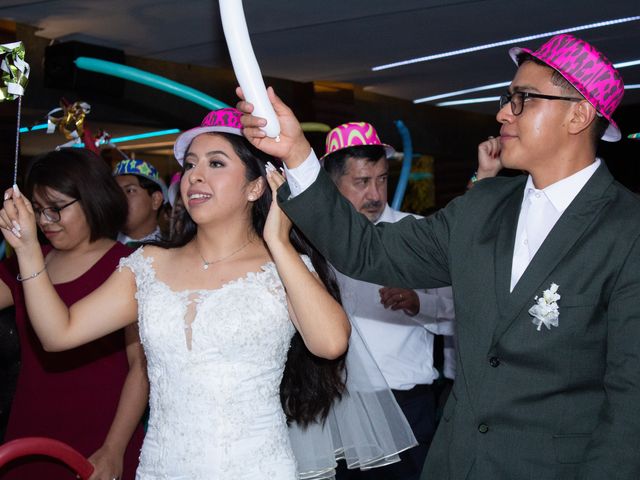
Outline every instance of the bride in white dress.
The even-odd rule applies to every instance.
[[[46,350],[54,351],[70,349],[137,321],[147,359],[151,391],[149,428],[141,453],[137,480],[248,480],[252,479],[291,480],[299,478],[287,430],[287,419],[303,425],[325,418],[334,400],[340,397],[344,388],[343,364],[351,330],[346,315],[323,282],[326,264],[309,249],[307,257],[289,221],[272,199],[276,173],[264,165],[264,156],[240,136],[239,111],[212,112],[199,127],[182,134],[175,146],[176,157],[184,168],[181,184],[182,197],[189,217],[183,236],[171,249],[148,245],[121,261],[121,267],[96,291],[68,309],[57,296],[46,273],[46,267],[37,240],[34,214],[30,204],[18,191],[7,190],[0,221],[4,236],[17,253],[29,316]]]

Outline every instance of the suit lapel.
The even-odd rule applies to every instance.
[[[495,246],[495,274],[496,296],[498,311],[502,317],[505,313],[505,309],[509,302],[511,274],[516,231],[524,192],[524,188],[520,188],[508,199],[503,211]],[[525,176],[521,185],[524,185]]]
[[[496,286],[499,290],[498,301],[504,303],[498,307],[500,314],[491,345],[495,345],[524,308],[533,305],[534,297],[550,286],[543,283],[566,255],[610,199],[604,193],[613,180],[603,162],[598,169],[565,211],[552,229],[511,293],[509,295],[512,257],[518,214],[515,218],[515,225],[511,218],[505,221],[500,231],[496,248]],[[511,231],[503,232],[510,227]]]

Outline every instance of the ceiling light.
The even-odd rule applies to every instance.
[[[21,133],[25,133],[30,131],[34,131],[46,129],[48,125],[49,124],[43,123],[45,124],[40,124],[30,127],[24,127],[20,128],[19,132]]]
[[[437,103],[436,106],[449,106],[470,104],[494,102],[499,101],[500,97],[496,96],[494,97],[484,97],[451,101]],[[631,84],[629,85],[625,85],[625,90],[640,89],[640,84]]]
[[[139,134],[120,137],[111,138],[108,143],[120,143],[135,140],[154,137],[160,136],[180,133],[180,129],[171,129],[167,130],[164,130]]]
[[[417,99],[412,102],[415,104],[422,103],[434,100],[460,95],[498,88],[503,88],[509,86],[511,82],[501,82],[499,83],[491,84],[467,89],[455,91],[423,98]]]
[[[447,106],[462,105],[480,103],[494,102],[498,102],[500,98],[498,95],[493,97],[485,97],[469,99],[460,100],[437,103],[436,106]]]
[[[559,34],[604,27],[624,23],[640,20],[640,16],[633,16],[594,23],[548,32],[486,44],[425,56],[373,67],[371,71],[378,71],[423,62],[469,53],[522,42],[548,37]]]
[[[466,89],[449,92],[428,97],[425,97],[413,100],[413,104],[417,104],[449,97],[498,88],[508,87],[511,82],[502,82]],[[638,65],[640,65],[640,59],[636,60],[627,61],[614,64],[614,68],[620,69]],[[627,85],[624,89],[632,89],[637,87]],[[440,106],[442,104],[436,104]]]

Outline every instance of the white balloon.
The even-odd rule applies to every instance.
[[[250,40],[241,0],[219,0],[220,11],[224,33],[235,73],[246,100],[253,104],[254,108],[253,115],[266,119],[267,125],[261,129],[270,137],[277,138],[280,133],[280,125],[267,94],[265,85]]]

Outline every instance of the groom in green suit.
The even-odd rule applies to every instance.
[[[395,224],[372,224],[339,195],[330,178],[318,166],[293,114],[270,90],[269,94],[281,124],[280,142],[268,138],[258,129],[265,121],[251,115],[252,104],[240,102],[246,134],[255,146],[285,160],[288,182],[279,189],[280,205],[334,266],[350,277],[407,288],[426,288],[454,285],[458,340],[457,377],[425,465],[424,480],[640,480],[640,200],[614,180],[602,161],[595,156],[598,139],[616,141],[621,134],[611,115],[622,98],[623,82],[611,63],[590,44],[569,35],[556,35],[536,51],[516,48],[509,51],[519,67],[496,116],[501,126],[501,159],[504,166],[528,172],[527,176],[486,179],[431,217],[418,220],[409,217]]]

